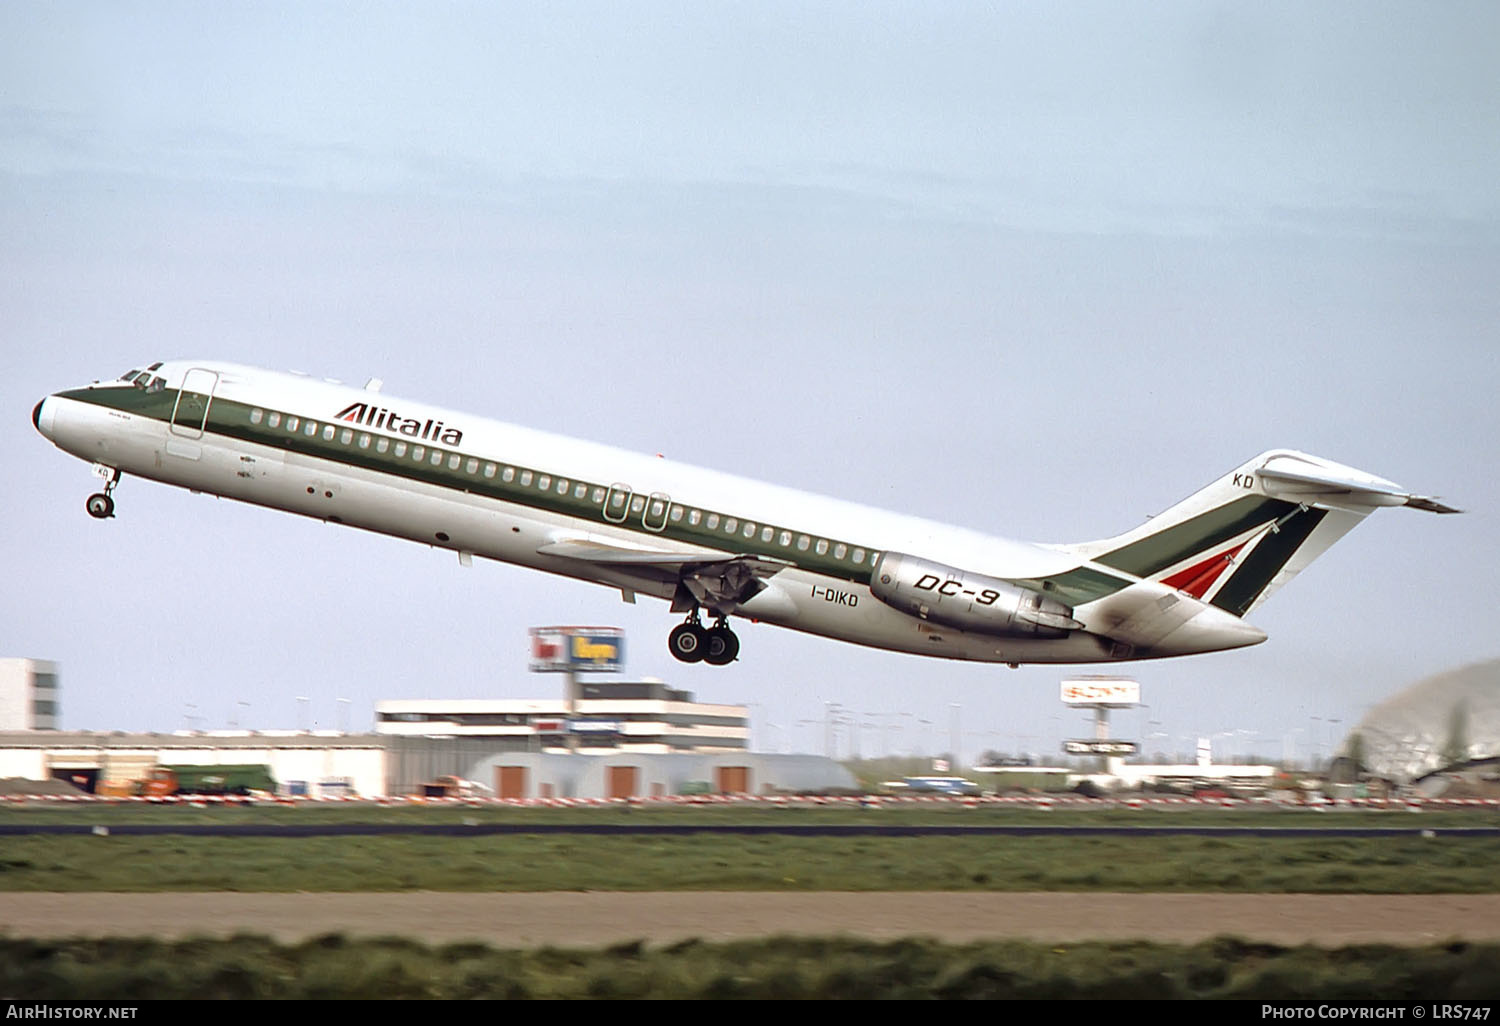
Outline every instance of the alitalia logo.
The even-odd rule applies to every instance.
[[[440,420],[420,420],[403,417],[395,411],[365,403],[352,403],[335,415],[335,419],[453,446],[461,445],[463,433],[460,429],[447,426]]]

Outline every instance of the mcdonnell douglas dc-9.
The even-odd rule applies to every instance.
[[[730,663],[741,648],[728,618],[736,616],[881,649],[956,659],[1003,663],[1100,663],[1204,653],[1258,644],[1267,636],[1243,618],[1377,507],[1404,506],[1446,514],[1454,509],[1347,466],[1286,449],[1260,455],[1117,538],[1071,544],[1026,544],[386,396],[374,378],[363,388],[218,362],[179,361],[133,369],[117,380],[48,395],[32,411],[35,427],[61,449],[90,463],[105,483],[86,503],[95,519],[113,516],[115,486],[127,474],[453,550],[466,566],[475,555],[605,585],[632,602],[639,593],[665,600],[686,619],[669,633],[669,650],[682,662]]]

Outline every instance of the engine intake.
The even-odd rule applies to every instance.
[[[885,551],[876,563],[871,580],[871,592],[879,599],[902,612],[924,620],[962,630],[994,635],[1042,638],[1060,637],[1083,626],[1071,617],[1073,610],[1057,600],[998,578],[978,574],[906,554]]]

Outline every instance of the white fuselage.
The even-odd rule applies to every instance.
[[[1047,638],[1003,637],[934,625],[873,597],[868,582],[878,552],[901,552],[995,577],[1022,579],[1065,573],[1080,563],[1075,553],[995,537],[508,424],[336,383],[215,362],[177,361],[153,367],[154,390],[119,381],[57,393],[36,407],[37,428],[60,448],[87,461],[131,475],[518,565],[671,600],[679,585],[660,573],[557,554],[559,543],[670,556],[753,556],[786,564],[733,614],[859,644],[932,656],[994,662],[1093,663],[1112,659],[1110,640],[1082,629]],[[184,404],[189,390],[209,395],[206,409]]]

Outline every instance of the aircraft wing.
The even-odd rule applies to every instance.
[[[701,605],[716,613],[727,613],[765,588],[765,581],[791,564],[785,561],[763,556],[721,554],[632,548],[586,537],[557,538],[538,547],[538,554],[569,559],[626,572],[640,572],[677,581]]]

